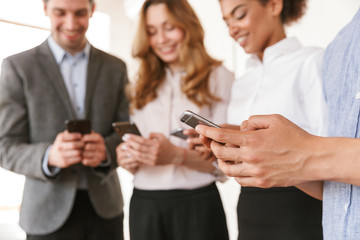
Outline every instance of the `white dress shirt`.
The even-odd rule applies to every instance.
[[[264,53],[263,62],[256,56],[252,55],[248,62],[248,71],[245,75],[234,82],[232,91],[232,95],[228,110],[228,122],[231,124],[240,125],[242,121],[246,120],[252,115],[280,114],[292,121],[302,128],[311,133],[322,136],[326,135],[327,123],[328,116],[326,103],[323,94],[321,80],[321,67],[323,54],[323,50],[318,48],[302,47],[296,38],[285,38],[274,45],[267,48]]]
[[[220,97],[222,101],[213,103],[211,107],[207,106],[200,108],[195,104],[189,100],[181,90],[181,77],[184,72],[179,72],[173,73],[169,70],[166,71],[166,79],[162,85],[157,89],[157,98],[150,102],[142,109],[134,111],[131,117],[138,127],[143,137],[148,137],[151,132],[156,132],[161,133],[168,137],[173,144],[186,148],[187,144],[186,141],[170,135],[171,131],[179,127],[186,128],[190,128],[179,121],[180,115],[186,110],[190,110],[199,114],[218,124],[226,123],[226,115],[228,102],[230,98],[231,87],[233,80],[233,74],[224,67],[220,66],[212,71],[209,78],[210,91],[216,96]],[[217,177],[212,174],[201,172],[179,165],[170,164],[162,166],[141,166],[134,176],[134,186],[139,189],[146,190],[194,189],[200,187],[205,186],[215,181]]]

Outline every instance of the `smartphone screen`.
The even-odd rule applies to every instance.
[[[84,135],[85,134],[90,134],[92,129],[90,120],[80,119],[82,120],[77,119],[75,120],[67,120],[65,121],[66,129],[67,130],[70,132],[78,132]]]
[[[112,125],[115,131],[121,139],[124,134],[129,133],[141,136],[140,132],[137,127],[135,123],[131,123],[127,121],[125,122],[114,122]]]
[[[221,127],[203,117],[189,110],[187,110],[183,112],[183,113],[180,117],[180,121],[184,123],[193,128],[194,128],[199,124],[201,124],[213,127],[219,128]]]

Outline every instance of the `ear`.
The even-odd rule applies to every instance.
[[[47,3],[46,5],[45,1],[43,1],[43,5],[45,16],[48,16],[47,9]]]
[[[90,17],[92,17],[96,7],[96,5],[94,1],[92,5],[91,13]]]
[[[267,5],[272,13],[274,17],[275,16],[280,16],[281,13],[283,9],[283,0],[270,0],[267,4]]]

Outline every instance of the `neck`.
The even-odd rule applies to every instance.
[[[275,31],[271,38],[269,40],[267,45],[266,43],[266,47],[261,52],[257,53],[257,55],[262,62],[263,60],[263,56],[266,49],[267,48],[277,43],[287,37],[286,36],[286,35],[284,27],[283,26],[276,31]]]

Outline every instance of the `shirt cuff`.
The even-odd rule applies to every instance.
[[[100,163],[98,167],[109,167],[111,164],[111,155],[107,148],[106,149],[106,160]]]
[[[49,167],[48,165],[49,155],[49,151],[52,146],[51,144],[46,150],[45,153],[42,163],[42,169],[46,176],[49,177],[54,177],[58,175],[61,170],[61,168],[57,167]]]

